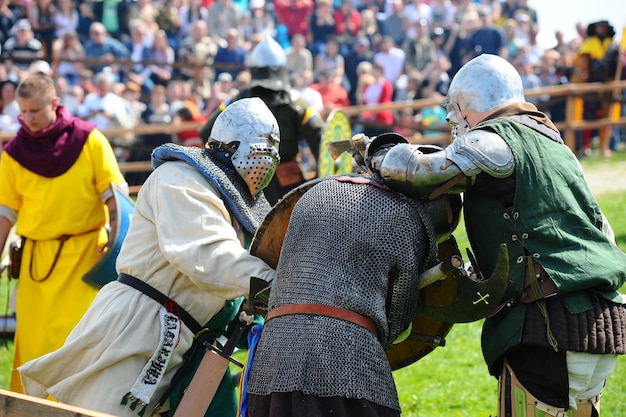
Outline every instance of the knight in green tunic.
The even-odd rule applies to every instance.
[[[364,156],[370,169],[380,173],[388,186],[410,195],[441,189],[450,192],[463,192],[466,230],[477,262],[474,266],[487,277],[494,269],[500,245],[506,243],[509,253],[509,284],[504,297],[484,323],[482,338],[483,353],[490,372],[500,380],[499,416],[565,415],[579,417],[599,416],[599,397],[607,378],[613,371],[618,354],[626,353],[626,313],[619,290],[626,280],[626,255],[615,245],[613,233],[591,192],[578,162],[551,121],[533,105],[525,101],[521,80],[515,68],[499,56],[484,54],[467,63],[453,79],[445,103],[454,141],[443,151],[428,153],[398,137],[397,143],[372,139]]]

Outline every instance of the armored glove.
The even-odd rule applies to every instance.
[[[369,169],[364,159],[367,146],[371,140],[369,137],[362,133],[354,135],[351,139],[350,147],[348,151],[353,157],[353,165],[356,173],[366,173]]]
[[[380,175],[380,170],[383,161],[388,151],[396,145],[402,143],[410,143],[404,137],[396,133],[385,133],[373,138],[366,147],[364,159],[366,164],[370,170]]]

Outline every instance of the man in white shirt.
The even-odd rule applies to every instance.
[[[384,36],[380,46],[380,51],[374,55],[374,62],[378,62],[384,66],[384,77],[394,85],[403,72],[406,55],[402,49],[397,47],[394,40],[389,36]]]

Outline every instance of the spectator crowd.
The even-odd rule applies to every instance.
[[[353,105],[370,105],[425,98],[444,99],[451,79],[463,64],[482,53],[501,55],[517,68],[527,89],[572,82],[577,56],[590,34],[587,24],[578,23],[576,38],[566,40],[562,31],[554,33],[554,45],[546,48],[538,42],[539,24],[537,12],[523,0],[73,0],[0,0],[0,133],[17,132],[19,109],[14,98],[15,87],[29,72],[54,73],[59,98],[72,114],[95,124],[99,129],[204,120],[219,106],[248,85],[251,77],[246,65],[251,51],[266,35],[272,36],[285,48],[293,87],[325,114],[335,108]],[[418,110],[363,112],[357,122],[366,135],[394,129],[411,137],[434,134],[446,129],[445,112],[437,106]],[[115,143],[119,160],[144,160],[154,146],[169,141],[201,146],[198,135],[191,130],[176,134],[122,135],[108,138]],[[535,97],[534,103],[556,122],[564,120],[564,102]],[[590,138],[581,136],[578,145],[581,156],[591,148]],[[620,146],[619,130],[612,133],[611,150]]]

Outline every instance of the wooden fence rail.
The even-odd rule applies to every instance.
[[[566,110],[566,119],[562,122],[555,123],[557,127],[563,134],[565,143],[570,149],[575,150],[576,132],[585,129],[594,129],[626,125],[626,117],[613,117],[611,111],[609,117],[596,120],[579,120],[576,111],[576,101],[583,97],[602,94],[613,97],[614,102],[624,104],[621,93],[626,90],[626,81],[605,83],[571,84],[547,87],[525,91],[525,96],[529,98],[538,97],[549,97],[550,101],[555,102],[561,100],[565,102]],[[199,127],[202,123],[194,122],[186,122],[179,124],[162,124],[142,125],[131,129],[125,128],[118,128],[106,129],[103,133],[109,137],[130,133],[137,135],[161,133],[174,134],[181,131]],[[397,110],[411,108],[417,111],[428,106],[439,105],[441,102],[431,99],[423,99],[388,103],[374,106],[351,106],[340,109],[348,116],[354,118],[365,111]],[[150,161],[141,161],[137,162],[121,162],[120,167],[124,173],[133,172],[146,172],[152,169]],[[421,141],[434,143],[447,143],[449,139],[449,133],[443,131],[441,135],[424,137]],[[0,142],[9,140],[15,135],[0,133]],[[136,192],[139,187],[134,185],[132,191]],[[126,145],[120,145],[130,147],[134,145],[130,143]]]
[[[112,415],[98,412],[78,407],[62,404],[55,402],[4,390],[0,390],[0,416],[3,417],[115,417]]]

